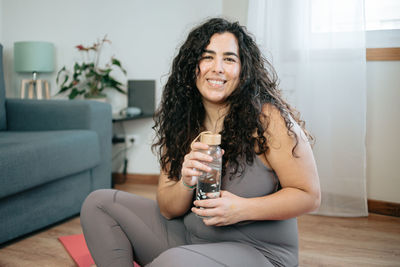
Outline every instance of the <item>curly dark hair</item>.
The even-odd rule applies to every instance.
[[[212,18],[192,30],[173,61],[172,68],[167,82],[164,88],[161,103],[154,116],[156,137],[151,149],[158,152],[161,169],[167,173],[169,179],[179,180],[184,156],[189,152],[192,140],[204,129],[205,111],[202,101],[202,97],[196,86],[196,74],[199,69],[199,62],[212,36],[217,33],[230,32],[235,36],[238,42],[241,65],[240,80],[238,86],[226,100],[229,105],[229,110],[223,122],[222,138],[221,147],[225,150],[222,173],[225,175],[227,164],[231,166],[231,175],[244,171],[245,166],[243,160],[240,165],[237,157],[245,157],[247,163],[252,164],[255,156],[264,153],[268,150],[267,140],[269,119],[267,115],[262,113],[262,107],[266,102],[274,105],[280,112],[285,121],[289,134],[297,139],[292,151],[293,155],[298,142],[297,138],[292,129],[293,125],[290,116],[304,129],[304,121],[300,120],[299,115],[282,97],[277,85],[277,76],[273,67],[263,56],[253,39],[244,27],[235,22],[230,22],[222,18]],[[312,138],[306,130],[307,137]]]

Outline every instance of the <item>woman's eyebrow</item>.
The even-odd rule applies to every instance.
[[[234,56],[238,58],[240,57],[235,53],[233,52],[224,52],[223,55],[228,56]],[[208,50],[206,49],[205,48],[204,53],[215,54],[216,54],[216,52],[212,50]]]
[[[225,54],[223,55],[230,56],[234,56],[238,58],[240,57],[235,53],[233,52],[226,52],[222,54]]]
[[[216,52],[212,50],[208,50],[206,49],[205,48],[204,53],[215,54],[216,54]]]

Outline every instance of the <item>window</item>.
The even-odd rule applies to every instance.
[[[366,39],[366,46],[370,48],[400,47],[400,0],[365,0],[365,17]]]
[[[337,0],[333,1],[325,0],[311,0],[311,32],[315,33],[332,32],[350,32],[364,29],[364,25],[366,31],[379,30],[389,30],[400,29],[400,0],[364,0],[364,16],[363,11],[360,7],[362,6],[362,0]]]
[[[362,7],[362,0],[337,0],[333,1],[327,0],[311,0],[311,32],[315,34],[332,33],[340,33],[360,31],[364,31],[364,19]]]
[[[378,30],[389,30],[400,29],[400,0],[365,0],[365,25],[367,31]]]

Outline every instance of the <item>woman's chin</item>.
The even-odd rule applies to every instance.
[[[222,105],[226,103],[226,97],[210,97],[204,98],[203,96],[203,101],[207,102],[211,104],[220,105]]]

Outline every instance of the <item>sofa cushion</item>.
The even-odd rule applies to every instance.
[[[96,132],[88,130],[65,130],[63,131],[38,131],[32,132],[28,131],[22,132],[0,131],[0,198],[58,179],[65,176],[75,174],[91,168],[95,166],[100,162],[99,147],[99,139]]]
[[[42,185],[8,197],[0,202],[0,212],[1,216],[0,231],[0,244],[30,232],[34,231],[51,224],[79,213],[82,204],[85,198],[91,192],[91,171],[88,170],[83,172],[62,178]],[[41,266],[43,265],[33,263],[32,266]],[[0,266],[3,266],[0,262]]]

